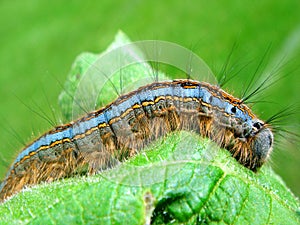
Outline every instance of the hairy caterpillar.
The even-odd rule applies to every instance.
[[[87,165],[91,173],[111,167],[117,162],[132,156],[155,139],[175,130],[188,130],[196,132],[202,136],[208,137],[221,146],[229,150],[240,163],[255,172],[267,159],[272,149],[273,141],[273,136],[270,125],[258,119],[244,103],[243,101],[227,93],[220,88],[205,82],[188,79],[179,80],[155,82],[142,87],[128,94],[121,95],[113,102],[101,109],[88,113],[83,117],[68,124],[58,126],[46,133],[23,149],[16,159],[1,186],[0,197],[2,201],[20,190],[25,186],[70,176],[82,167]],[[113,72],[100,72],[106,77]],[[181,51],[172,51],[168,56],[172,55]],[[89,79],[93,84],[98,85],[93,79]],[[184,56],[189,59],[190,52]],[[184,63],[180,66],[172,62],[181,69]],[[123,63],[131,64],[130,60]],[[194,76],[188,71],[189,77]],[[140,62],[134,55],[134,60]],[[162,62],[167,61],[162,57]],[[169,52],[171,47],[167,46]],[[121,50],[127,49],[123,46]],[[196,70],[192,73],[200,72]]]

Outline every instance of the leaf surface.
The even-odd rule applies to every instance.
[[[270,167],[264,165],[258,173],[254,173],[240,165],[226,150],[219,148],[208,140],[200,138],[197,134],[182,131],[173,133],[164,138],[157,140],[136,156],[112,169],[91,177],[76,177],[62,180],[47,184],[42,184],[26,189],[13,197],[0,206],[0,224],[128,224],[182,224],[296,224],[300,224],[299,207],[299,202]],[[60,103],[66,119],[71,119],[73,99],[69,96],[74,95],[81,76],[99,56],[89,53],[85,53],[83,61],[80,57],[74,64],[64,91],[60,97]],[[133,74],[143,74],[148,68],[144,66],[136,66],[128,69]],[[125,43],[126,36],[122,36],[121,43]],[[109,90],[104,91],[109,94],[113,91]]]

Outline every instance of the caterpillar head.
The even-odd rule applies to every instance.
[[[241,164],[255,172],[266,162],[269,157],[272,150],[274,139],[273,134],[268,124],[256,118],[250,121],[244,121],[236,120],[236,121],[233,131],[233,145],[229,144],[227,148],[232,154]]]
[[[273,143],[274,141],[274,137],[272,132],[268,125],[264,123],[264,122],[257,119],[253,121],[251,136],[253,136],[251,144],[251,148],[256,162],[256,166],[259,167],[268,159],[272,150]]]

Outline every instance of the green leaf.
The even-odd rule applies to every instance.
[[[147,224],[151,223],[156,224],[260,224],[300,224],[299,202],[289,190],[281,179],[267,166],[263,166],[259,173],[254,173],[240,165],[230,154],[227,150],[221,149],[206,139],[201,139],[198,134],[181,131],[172,133],[166,137],[155,141],[152,145],[134,157],[110,170],[105,171],[95,176],[69,178],[51,183],[38,185],[34,187],[26,189],[0,205],[0,224]],[[65,87],[65,92],[59,98],[66,118],[71,118],[71,110],[73,106],[73,100],[70,96],[75,93],[80,77],[97,59],[97,55],[86,53],[84,60],[76,60]],[[148,70],[147,65],[127,69],[133,73],[140,74]]]
[[[0,220],[4,224],[16,224],[20,222],[34,224],[80,224],[84,223],[95,224],[143,224],[152,217],[152,223],[156,224],[167,223],[177,224],[181,223],[194,224],[198,221],[202,223],[231,224],[299,224],[299,202],[288,189],[283,182],[269,167],[265,166],[256,174],[237,163],[226,150],[219,149],[208,140],[202,139],[196,134],[187,132],[172,133],[166,138],[156,141],[154,145],[135,157],[115,168],[95,176],[71,178],[48,184],[44,184],[25,190],[0,206]]]

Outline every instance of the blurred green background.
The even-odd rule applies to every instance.
[[[261,103],[255,107],[255,111],[264,119],[271,115],[285,106],[299,103],[298,91],[300,86],[300,49],[296,48],[300,41],[300,0],[234,1],[169,1],[61,1],[56,0],[47,2],[34,0],[14,1],[2,0],[0,4],[0,102],[0,140],[1,144],[0,153],[0,177],[3,178],[10,164],[14,159],[24,144],[51,128],[50,124],[32,111],[36,111],[44,116],[48,116],[59,123],[59,109],[57,105],[57,99],[72,63],[77,55],[84,51],[101,52],[113,41],[114,36],[119,29],[123,30],[132,40],[159,39],[177,43],[188,48],[192,48],[194,52],[204,59],[216,72],[220,71],[234,44],[237,44],[233,58],[233,71],[250,62],[239,74],[236,78],[230,81],[226,89],[237,95],[241,92],[241,85],[252,75],[267,49],[271,45],[267,59],[272,62],[278,53],[288,57],[288,53],[283,52],[282,46],[286,45],[290,47],[293,53],[288,65],[281,70],[283,76],[293,69],[293,73],[270,88],[261,99],[276,103],[269,104]],[[276,145],[270,164],[297,196],[300,196],[300,153],[299,145],[294,145],[279,141]],[[298,114],[287,119],[291,130],[299,134],[300,115]],[[264,66],[268,65],[267,61]]]

